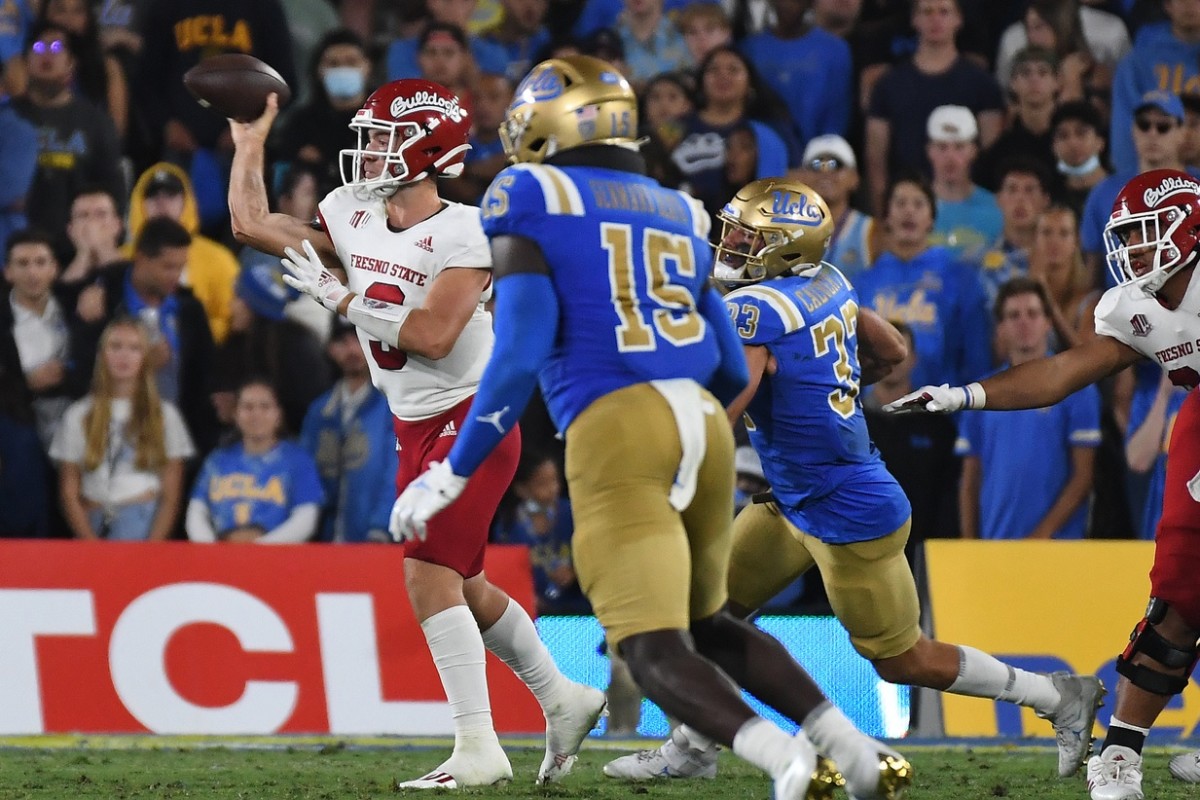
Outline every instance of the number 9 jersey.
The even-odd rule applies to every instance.
[[[870,540],[895,532],[911,514],[911,507],[901,488],[887,470],[869,435],[859,399],[860,367],[857,352],[858,295],[839,270],[826,262],[799,275],[778,278],[738,288],[725,296],[726,307],[744,344],[765,346],[778,364],[774,374],[766,375],[747,408],[746,428],[782,511],[795,527],[831,545]]]
[[[519,164],[506,168],[495,178],[483,201],[483,228],[489,239],[510,234],[533,240],[542,251],[560,307],[559,332],[549,360],[540,371],[540,383],[548,409],[560,432],[595,399],[629,385],[660,379],[690,378],[706,387],[721,358],[716,338],[696,305],[706,289],[713,255],[707,238],[711,221],[700,202],[683,193],[663,188],[653,179],[626,171],[588,166],[557,167],[544,164]]]

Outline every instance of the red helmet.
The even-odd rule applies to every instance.
[[[341,170],[344,184],[369,187],[386,197],[398,187],[431,176],[456,177],[462,173],[470,130],[467,110],[461,105],[458,97],[441,85],[424,79],[404,79],[387,83],[371,94],[349,124],[357,134],[357,148],[341,151]]]
[[[1116,283],[1137,285],[1150,295],[1155,294],[1174,273],[1196,260],[1200,238],[1200,181],[1185,172],[1171,169],[1147,171],[1127,182],[1115,200],[1110,218],[1104,229],[1107,265]]]

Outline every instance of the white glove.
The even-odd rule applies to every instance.
[[[927,385],[896,400],[883,406],[885,412],[900,414],[917,412],[940,413],[951,413],[964,409],[978,409],[984,406],[986,396],[980,383],[973,383],[963,387],[952,387],[947,384],[937,386]]]
[[[305,239],[302,243],[304,255],[291,248],[285,248],[286,257],[281,262],[289,274],[283,275],[283,280],[286,284],[303,293],[307,294],[328,309],[336,313],[339,305],[343,299],[351,293],[335,276],[325,269],[318,255],[309,240]]]
[[[414,539],[425,540],[428,520],[457,499],[464,489],[468,479],[453,473],[447,459],[439,462],[432,462],[426,471],[406,487],[395,502],[390,516],[389,531],[396,542],[403,542]]]

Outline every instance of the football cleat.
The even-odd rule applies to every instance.
[[[558,782],[570,772],[577,758],[577,754],[584,740],[607,710],[606,694],[598,689],[575,683],[568,698],[546,712],[546,752],[536,780],[539,785]]]
[[[833,800],[836,789],[844,783],[833,762],[818,755],[806,738],[796,737],[799,751],[787,768],[775,781],[773,787],[773,800]]]
[[[1106,691],[1098,677],[1092,676],[1075,675],[1065,672],[1057,672],[1049,675],[1060,694],[1059,706],[1050,714],[1040,715],[1052,722],[1058,750],[1058,773],[1060,777],[1068,777],[1075,774],[1085,761],[1091,748],[1092,731],[1097,711],[1102,704]]]
[[[481,748],[458,749],[437,769],[417,779],[395,783],[395,789],[452,789],[470,786],[488,786],[507,782],[512,779],[512,770],[507,757],[498,744]]]
[[[868,738],[866,747],[861,750],[853,760],[838,766],[845,781],[845,788],[852,800],[900,800],[905,797],[914,777],[914,771],[910,762],[896,751]]]
[[[1171,758],[1169,765],[1170,774],[1176,779],[1190,783],[1200,783],[1200,750],[1178,755]]]
[[[1105,748],[1101,754],[1090,758],[1087,765],[1087,781],[1091,800],[1143,800],[1142,783],[1142,757],[1130,748],[1114,745]]]
[[[618,758],[605,764],[603,771],[606,776],[622,780],[637,781],[665,778],[700,778],[711,779],[716,776],[719,747],[715,743],[706,748],[697,747],[682,728],[675,728],[668,739],[658,748],[645,750]]]

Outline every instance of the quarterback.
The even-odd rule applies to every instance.
[[[613,646],[624,657],[641,688],[662,708],[771,775],[779,800],[824,797],[835,781],[813,747],[838,755],[848,788],[861,800],[898,797],[912,777],[909,762],[855,729],[778,642],[725,610],[734,481],[733,438],[721,407],[743,389],[747,376],[743,352],[717,292],[707,284],[713,254],[707,240],[711,221],[699,202],[683,193],[666,189],[647,176],[635,139],[637,101],[626,79],[604,61],[582,55],[540,62],[519,86],[500,133],[512,165],[497,175],[484,198],[484,228],[490,239],[497,278],[497,343],[465,425],[450,454],[405,489],[393,510],[393,534],[432,539],[438,512],[461,506],[463,486],[514,424],[539,378],[550,413],[566,440],[566,475],[575,515],[574,556],[578,578]],[[804,726],[807,736],[791,737],[748,707],[729,678]]]
[[[1095,310],[1096,338],[1056,355],[1028,362],[966,387],[925,386],[884,407],[895,414],[916,411],[948,413],[964,409],[1019,409],[1049,406],[1083,387],[1145,358],[1157,363],[1175,384],[1193,391],[1200,383],[1200,282],[1193,278],[1200,249],[1200,185],[1191,175],[1175,170],[1152,170],[1130,180],[1117,196],[1105,233],[1108,268],[1118,285],[1106,291]],[[1163,502],[1150,578],[1152,596],[1144,618],[1136,624],[1127,647],[1117,660],[1117,702],[1101,752],[1088,760],[1087,777],[1092,800],[1142,800],[1142,750],[1147,734],[1166,704],[1186,687],[1200,651],[1200,507],[1200,399],[1190,390],[1178,414],[1169,446]],[[1173,757],[1169,769],[1176,778],[1200,783],[1200,755],[1192,753]]]
[[[491,257],[477,208],[441,200],[435,180],[461,173],[471,125],[457,97],[440,85],[424,80],[401,80],[384,85],[368,98],[349,125],[358,135],[358,147],[342,152],[344,185],[323,198],[314,224],[268,210],[263,177],[263,146],[278,107],[273,95],[262,118],[249,123],[231,122],[235,151],[229,197],[233,229],[239,240],[264,252],[284,255],[285,281],[355,324],[376,387],[386,396],[393,414],[399,460],[396,485],[403,486],[447,454],[463,424],[493,344],[491,319],[483,304],[491,297]],[[456,509],[435,521],[436,536],[407,544],[404,577],[411,603],[424,632],[454,717],[455,747],[449,759],[427,775],[399,785],[406,788],[453,788],[494,783],[512,778],[511,767],[493,728],[485,671],[485,647],[497,655],[526,683],[541,705],[547,719],[547,751],[538,776],[539,782],[555,781],[567,773],[582,742],[604,709],[604,693],[569,680],[557,669],[526,612],[486,578],[482,567],[489,523],[515,471],[520,449],[519,433],[514,427],[479,469]],[[344,268],[346,284],[324,267],[322,261]]]
[[[1087,755],[1096,709],[1104,692],[1098,679],[1064,673],[1046,676],[1014,668],[977,649],[930,640],[920,629],[917,589],[904,551],[909,533],[912,506],[870,440],[858,395],[862,384],[876,381],[905,356],[905,343],[898,331],[869,309],[859,307],[856,291],[836,266],[823,261],[835,223],[823,199],[808,186],[791,180],[763,179],[743,187],[719,214],[723,227],[714,279],[732,289],[723,298],[742,342],[750,371],[750,384],[727,409],[731,421],[742,416],[774,496],[773,502],[750,504],[736,516],[728,583],[731,612],[746,617],[814,565],[820,570],[834,612],[849,634],[854,647],[886,681],[1020,703],[1052,721],[1059,747],[1059,775],[1074,775]],[[686,777],[715,775],[716,750],[684,725],[660,748],[617,759],[604,767],[610,777],[638,780],[665,776]]]

